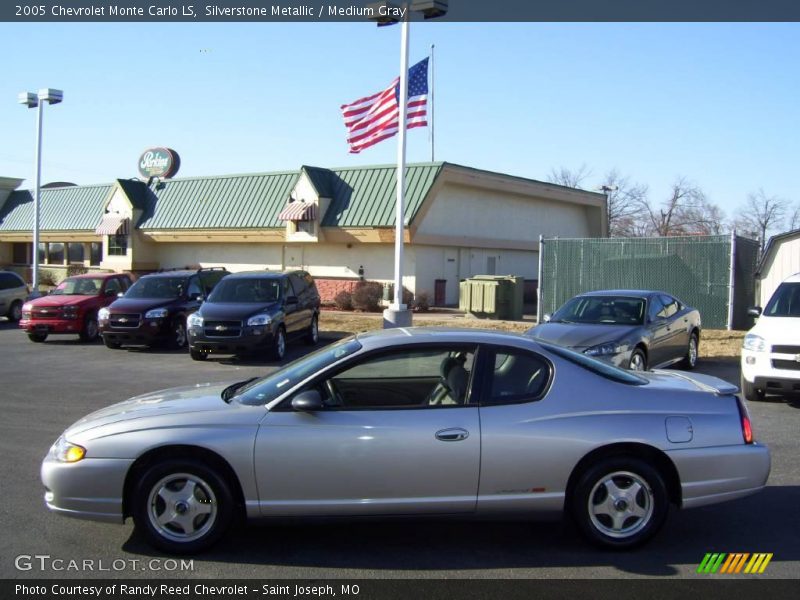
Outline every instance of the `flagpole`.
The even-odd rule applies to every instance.
[[[435,45],[431,43],[430,54],[430,71],[431,75],[430,98],[431,118],[430,127],[431,151],[431,162],[435,161],[435,131],[434,124],[435,126],[434,112],[435,108],[434,95],[435,80],[434,61],[434,53]]]

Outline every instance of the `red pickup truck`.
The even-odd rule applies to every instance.
[[[34,342],[44,342],[50,334],[77,334],[83,342],[94,342],[99,334],[97,319],[99,309],[107,306],[117,299],[118,294],[125,292],[133,282],[128,274],[104,273],[93,273],[69,277],[63,280],[49,295],[27,302],[23,306],[20,328],[26,331],[30,340]]]

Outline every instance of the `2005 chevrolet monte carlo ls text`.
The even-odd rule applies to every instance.
[[[218,541],[237,515],[252,518],[324,516],[473,515],[511,514],[536,517],[568,513],[589,541],[611,548],[631,548],[651,538],[665,522],[670,504],[690,508],[746,496],[764,488],[770,469],[769,449],[755,441],[749,415],[734,386],[710,376],[662,371],[634,373],[522,335],[462,329],[410,328],[367,333],[343,340],[299,359],[264,378],[223,384],[206,384],[152,393],[101,409],[72,425],[55,443],[41,466],[47,506],[60,514],[119,523],[129,516],[151,545],[173,553],[196,553]]]

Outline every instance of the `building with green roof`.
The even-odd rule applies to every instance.
[[[142,272],[186,265],[225,266],[230,270],[304,268],[316,278],[323,298],[329,300],[341,289],[351,289],[361,278],[389,282],[393,280],[395,221],[395,166],[383,165],[329,169],[305,165],[294,171],[150,180],[120,179],[105,185],[55,187],[41,190],[41,267],[61,278],[72,263],[90,269]],[[479,274],[515,274],[532,280],[537,277],[538,237],[602,237],[607,229],[606,199],[604,195],[444,162],[408,164],[406,182],[404,284],[415,293],[425,292],[439,304],[457,304],[459,280]],[[31,261],[32,193],[19,187],[20,180],[0,178],[0,265],[25,273]]]

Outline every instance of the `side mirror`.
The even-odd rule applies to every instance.
[[[761,316],[762,312],[762,308],[759,306],[755,306],[757,307],[752,307],[747,310],[747,315],[750,316],[757,318]]]
[[[201,293],[194,293],[189,296],[189,300],[194,301],[201,302],[203,301],[203,297]]]
[[[124,293],[123,292],[119,292],[118,294],[117,292],[117,297],[120,298],[124,297]]]
[[[106,289],[104,295],[108,297],[119,295],[118,294],[114,289],[113,289]]]
[[[292,399],[291,404],[292,408],[297,411],[308,412],[322,410],[324,406],[320,393],[316,390],[313,389],[304,391],[298,394]]]
[[[286,304],[297,304],[298,300],[297,296],[291,295],[292,296],[287,296],[286,300]]]
[[[543,322],[546,323],[551,321],[552,315],[548,313],[545,313],[543,316]]]

